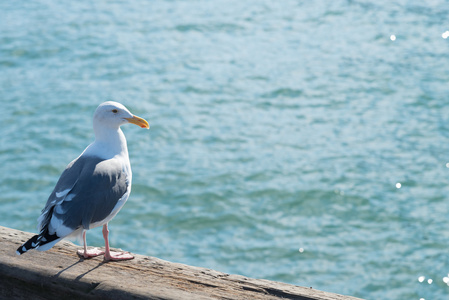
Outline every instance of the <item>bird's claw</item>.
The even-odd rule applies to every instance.
[[[129,260],[135,258],[128,252],[115,252],[111,251],[109,254],[105,253],[104,258],[105,261],[114,261]]]
[[[86,251],[82,250],[78,250],[77,253],[79,256],[86,259],[94,257],[101,255],[103,255],[105,252],[97,248],[93,248]]]

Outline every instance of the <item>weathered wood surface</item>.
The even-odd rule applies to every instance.
[[[103,256],[86,260],[78,258],[75,252],[79,247],[69,242],[62,241],[48,251],[42,252],[32,250],[20,256],[15,254],[16,248],[32,236],[32,234],[0,226],[0,299],[7,299],[192,299],[278,299],[282,298],[310,300],[356,300],[357,298],[329,293],[316,290],[272,281],[249,278],[237,275],[231,275],[208,269],[165,261],[157,258],[144,256],[136,254],[133,260],[117,262],[103,262]]]

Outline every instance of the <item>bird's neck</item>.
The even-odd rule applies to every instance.
[[[109,159],[118,156],[122,156],[128,159],[128,152],[126,139],[121,129],[119,128],[106,128],[94,128],[95,136],[95,140],[86,150],[88,154],[92,155],[99,156],[105,159]]]

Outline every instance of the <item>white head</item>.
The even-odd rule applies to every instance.
[[[128,109],[124,106],[117,102],[109,101],[103,103],[99,105],[94,114],[93,121],[93,126],[95,131],[102,131],[105,129],[111,129],[116,130],[122,125],[127,123],[131,123],[140,126],[140,127],[149,129],[149,125],[147,121],[130,113]]]
[[[128,156],[126,139],[123,133],[120,129],[120,126],[127,123],[135,124],[143,128],[149,129],[149,125],[147,121],[130,113],[128,109],[121,104],[116,102],[108,101],[99,105],[94,114],[93,121],[93,127],[95,134],[95,141],[86,148],[82,155],[89,155],[98,156],[107,159],[111,158],[117,155],[123,155],[126,159]]]

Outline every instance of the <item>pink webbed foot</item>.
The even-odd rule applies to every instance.
[[[107,261],[114,261],[129,260],[134,258],[135,257],[128,253],[130,252],[116,252],[110,251],[109,254],[106,252],[104,256],[104,260]]]
[[[105,252],[97,248],[93,248],[86,251],[82,250],[78,250],[77,253],[80,257],[82,257],[86,259],[98,256],[103,255]]]

